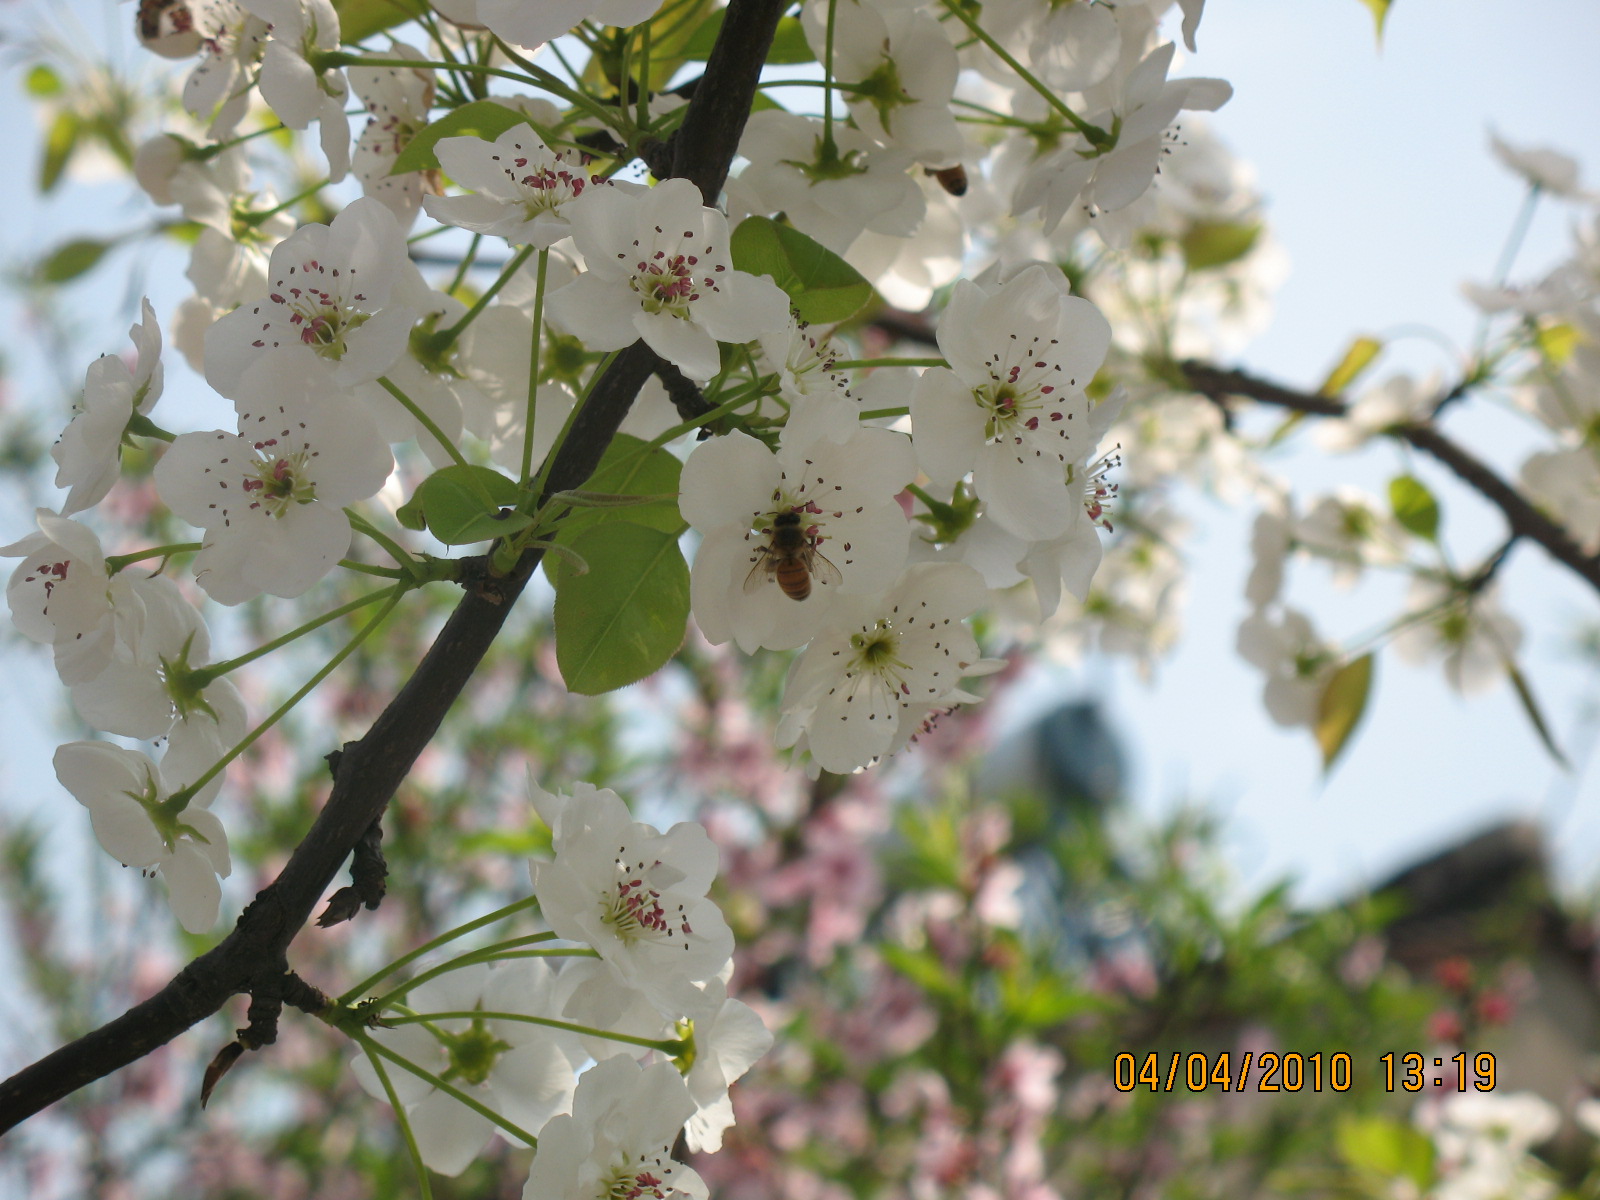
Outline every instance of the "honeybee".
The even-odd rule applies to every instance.
[[[743,589],[746,593],[753,592],[774,577],[783,593],[794,601],[804,601],[811,594],[813,578],[822,585],[838,585],[843,580],[837,568],[818,550],[816,537],[808,535],[800,512],[780,512],[773,518],[766,545],[759,547],[757,560],[744,580]]]

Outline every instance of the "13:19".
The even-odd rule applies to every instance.
[[[1422,1091],[1430,1080],[1426,1075],[1427,1059],[1421,1053],[1411,1052],[1399,1057],[1400,1070],[1398,1082],[1401,1089],[1411,1092]],[[1472,1059],[1473,1088],[1481,1092],[1492,1091],[1496,1085],[1496,1066],[1494,1054],[1480,1051]],[[1447,1059],[1436,1057],[1432,1059],[1433,1068],[1443,1068],[1446,1062],[1453,1063],[1456,1069],[1455,1085],[1458,1092],[1466,1092],[1468,1073],[1467,1067],[1468,1053],[1463,1051]],[[1396,1054],[1391,1052],[1379,1057],[1385,1066],[1385,1088],[1391,1092],[1397,1090]],[[1433,1075],[1430,1079],[1434,1088],[1444,1087],[1444,1075]]]

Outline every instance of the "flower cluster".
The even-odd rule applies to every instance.
[[[567,958],[530,958],[436,969],[391,995],[405,996],[398,1013],[370,1035],[379,1052],[353,1061],[357,1076],[371,1095],[398,1100],[422,1158],[433,1170],[452,1176],[464,1170],[497,1131],[538,1145],[524,1196],[706,1196],[698,1175],[671,1157],[680,1132],[692,1151],[715,1151],[734,1119],[728,1088],[772,1045],[772,1036],[753,1009],[727,995],[733,936],[708,892],[717,868],[717,853],[701,825],[681,822],[664,833],[633,819],[616,792],[578,783],[570,796],[532,788],[533,804],[551,829],[553,858],[532,866],[535,899],[552,932],[522,942],[559,938],[579,948],[539,952]]]

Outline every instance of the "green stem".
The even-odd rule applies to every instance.
[[[279,122],[223,141],[197,148],[192,156],[203,162],[253,139],[285,132],[288,127]]]
[[[533,246],[524,246],[506,264],[497,278],[454,325],[433,335],[429,348],[432,352],[441,354],[451,346],[470,323],[480,314],[534,252]]]
[[[125,434],[155,438],[169,443],[175,440],[176,435],[155,424],[148,416],[135,412],[130,418],[125,428]]]
[[[1493,287],[1503,288],[1509,276],[1516,257],[1526,236],[1543,190],[1539,184],[1531,184],[1510,230],[1495,269]],[[1479,315],[1473,343],[1474,347],[1474,357],[1481,357],[1486,341],[1490,318],[1488,313]]]
[[[553,444],[546,454],[533,484],[523,502],[536,506],[541,498],[551,469],[578,415],[583,409],[595,385],[614,361],[619,351],[610,351],[597,363],[586,382],[582,393],[572,407]]]
[[[385,567],[364,563],[350,559],[341,559],[338,564],[342,568],[358,573],[370,576],[397,580],[414,578],[413,574],[397,567]]]
[[[633,132],[623,129],[628,124],[624,114],[620,114],[599,103],[582,91],[569,86],[548,70],[538,66],[524,56],[519,54],[501,38],[495,36],[494,44],[511,61],[517,64],[531,76],[536,85],[553,94],[559,96],[575,107],[582,109],[605,125],[623,133],[626,139]],[[618,121],[618,115],[623,115],[624,120]]]
[[[964,10],[959,0],[945,0],[946,8],[961,21],[993,52],[1054,109],[1097,148],[1105,148],[1110,139],[1104,130],[1085,121],[1011,55],[1005,48],[982,28],[973,17]]]
[[[457,466],[462,467],[466,472],[469,483],[490,512],[498,510],[485,487],[455,444],[419,406],[386,376],[380,376],[376,382],[390,393],[438,443]]]
[[[479,233],[473,233],[469,246],[448,286],[445,290],[447,294],[453,295],[462,283],[475,261],[482,242],[483,235]]]
[[[395,584],[389,591],[390,599],[343,647],[296,692],[197,779],[173,793],[162,806],[175,814],[180,813],[199,791],[286,715],[368,638],[387,617],[405,593],[415,585],[408,581]]]
[[[530,935],[474,948],[427,969],[379,996],[372,1004],[375,1009],[380,1010],[393,1004],[416,987],[437,977],[479,963],[512,956],[522,947],[556,938],[555,933]]]
[[[428,1169],[421,1156],[409,1118],[399,1098],[387,1071],[373,1047],[377,1043],[364,1035],[356,1038],[374,1071],[396,1116],[417,1176],[422,1200],[432,1200],[431,1186]]]
[[[352,1036],[367,1052],[380,1055],[461,1102],[503,1130],[510,1133],[531,1147],[537,1147],[537,1139],[522,1128],[441,1077],[421,1067],[385,1046],[364,1031],[357,1031]]]
[[[104,560],[110,574],[114,574],[135,563],[152,558],[166,558],[178,553],[194,552],[202,549],[202,543],[188,542],[161,545],[143,550],[120,555],[107,556]]]
[[[530,896],[500,908],[439,935],[417,947],[361,981],[338,998],[338,1005],[347,1006],[373,986],[418,958],[437,948],[478,929],[508,918],[537,904],[536,899]]]
[[[834,45],[837,5],[838,0],[829,0],[826,19],[824,67],[825,71],[824,114],[824,128],[821,157],[824,162],[832,163],[837,157],[837,150],[833,134],[835,81],[834,62]]]
[[[295,196],[281,202],[273,208],[262,210],[252,210],[240,214],[240,218],[249,225],[258,226],[271,217],[283,212],[313,196],[328,185],[328,180],[323,180]]]
[[[414,578],[421,579],[419,561],[396,541],[370,523],[366,518],[353,508],[347,507],[343,510],[354,529],[375,542],[383,549],[405,570]]]
[[[884,418],[905,416],[909,414],[909,406],[896,406],[871,410],[865,410],[857,414],[858,420],[871,420]]]
[[[539,251],[536,275],[530,351],[530,363],[525,426],[519,482],[520,487],[526,488],[531,475],[542,343],[543,313],[549,255],[548,248]]]
[[[461,1019],[504,1020],[538,1025],[587,1036],[591,1036],[656,1050],[671,1056],[681,1053],[684,1047],[682,1039],[651,1039],[622,1034],[561,1020],[517,1013],[479,1010],[420,1013],[384,1019],[391,1025]]]
[[[641,63],[639,73],[635,123],[641,130],[649,125],[649,108],[648,101],[652,51],[652,33],[653,21],[648,20],[642,24],[641,47]]]
[[[507,79],[526,85],[537,85],[539,81],[527,74],[475,63],[401,58],[373,58],[344,51],[326,51],[312,54],[307,58],[313,68],[319,71],[337,67],[361,66],[366,67],[394,67],[412,70],[430,68],[451,72],[476,73]]]
[[[862,89],[857,85],[825,80],[803,79],[787,79],[785,80],[762,80],[757,86],[762,89],[786,87],[807,87],[827,89],[831,92],[857,93]]]
[[[268,654],[341,617],[393,595],[396,586],[391,585],[360,597],[303,624],[242,655],[194,670],[191,677],[200,689],[208,686],[213,680]]]
[[[941,357],[881,357],[877,358],[836,360],[833,364],[836,369],[882,367],[949,367],[948,361]]]

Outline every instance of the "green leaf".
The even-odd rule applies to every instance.
[[[527,114],[491,100],[471,101],[455,109],[418,131],[398,156],[389,175],[397,175],[440,167],[433,147],[441,138],[453,136],[476,136],[492,142],[502,133],[520,123],[528,123]]]
[[[452,465],[435,472],[422,482],[411,499],[396,512],[403,526],[414,529],[426,528],[440,541],[449,546],[490,540],[525,529],[532,524],[532,517],[510,510],[522,496],[516,482],[488,467]],[[493,507],[486,503],[485,494]]]
[[[41,282],[49,284],[62,284],[77,278],[90,271],[116,242],[87,238],[71,240],[57,248],[38,264],[35,277]]]
[[[1375,25],[1375,36],[1377,43],[1381,47],[1387,17],[1392,4],[1392,0],[1360,0],[1372,13]]]
[[[677,496],[682,462],[662,447],[651,447],[641,439],[619,433],[612,440],[595,471],[578,490],[615,495],[648,496]],[[572,534],[619,517],[625,521],[676,535],[688,528],[679,513],[676,499],[631,506],[624,509],[579,508],[572,511],[560,522],[555,540],[570,544]]]
[[[877,948],[888,965],[933,997],[955,998],[964,996],[963,990],[954,980],[947,966],[934,952],[886,942]]]
[[[57,72],[47,64],[39,63],[31,67],[25,76],[24,87],[30,97],[41,99],[57,96],[64,92],[65,86]]]
[[[1383,342],[1374,338],[1362,336],[1353,339],[1342,358],[1324,381],[1318,391],[1319,395],[1330,398],[1340,396],[1374,360],[1383,347]]]
[[[736,268],[754,274],[769,276],[787,293],[800,319],[820,325],[841,322],[856,313],[872,297],[872,286],[844,260],[799,231],[764,217],[748,217],[733,231],[730,247],[732,263]]]
[[[1181,236],[1180,243],[1187,267],[1193,272],[1228,265],[1244,257],[1254,246],[1263,228],[1260,222],[1198,221]]]
[[[1529,720],[1547,751],[1563,769],[1570,770],[1571,765],[1558,746],[1526,679],[1514,662],[1508,659],[1505,664],[1508,676]]]
[[[1387,1182],[1403,1177],[1413,1182],[1419,1191],[1426,1191],[1433,1184],[1435,1151],[1430,1140],[1417,1130],[1382,1117],[1343,1117],[1337,1126],[1336,1140],[1340,1155],[1352,1168]]]
[[[1337,669],[1327,682],[1319,702],[1314,733],[1323,755],[1324,771],[1330,771],[1363,715],[1370,692],[1374,661],[1374,655],[1369,653]]]
[[[341,38],[345,43],[358,42],[372,35],[418,17],[425,11],[427,6],[419,0],[334,0],[334,7],[339,18]]]
[[[79,143],[80,136],[83,131],[82,123],[77,114],[69,110],[62,110],[55,115],[46,134],[40,169],[39,186],[40,193],[48,193],[58,185],[69,162]]]
[[[1389,485],[1389,497],[1393,513],[1397,521],[1410,532],[1429,541],[1436,541],[1440,522],[1440,511],[1437,501],[1431,492],[1421,481],[1409,474],[1392,479]]]
[[[666,663],[681,645],[689,614],[689,573],[675,534],[621,521],[611,521],[585,531],[570,547],[590,563],[588,573],[561,572],[557,580],[554,613],[557,662],[569,691],[594,696],[646,678]]]
[[[792,16],[780,19],[770,50],[765,61],[769,65],[793,65],[814,62],[815,57],[805,37],[800,21]],[[707,61],[722,26],[726,10],[720,8],[697,27],[681,52],[684,59],[692,61]]]

